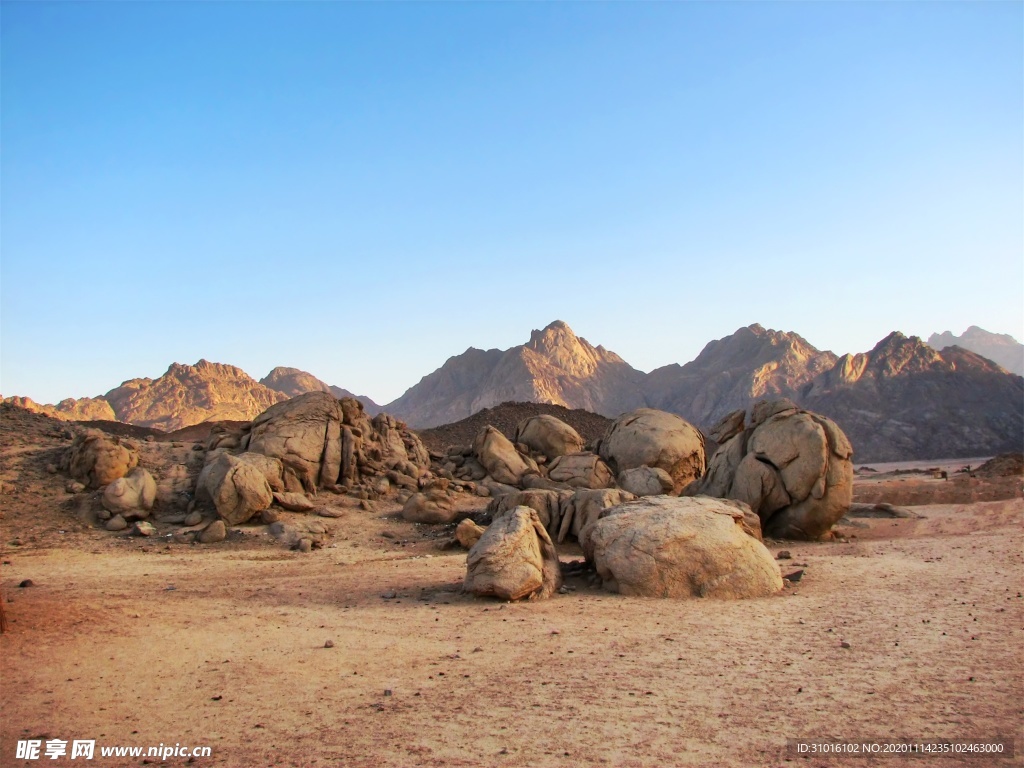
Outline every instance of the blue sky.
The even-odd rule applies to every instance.
[[[232,362],[259,379],[274,365],[300,366],[327,381],[387,402],[467,346],[508,348],[557,317],[643,370],[694,358],[705,343],[753,322],[793,332],[837,353],[866,351],[891,330],[920,335],[975,325],[1021,338],[1024,319],[1024,6],[1020,3],[369,3],[3,2],[0,13],[0,391],[46,401],[103,393],[129,377],[161,375],[171,362]]]

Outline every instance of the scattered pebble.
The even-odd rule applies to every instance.
[[[26,579],[22,581],[17,585],[21,588],[25,588],[29,587],[34,586],[34,582],[30,579]]]
[[[329,639],[324,643],[324,648],[333,648],[334,644],[333,640]]]

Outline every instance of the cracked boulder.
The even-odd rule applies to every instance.
[[[581,452],[584,447],[584,440],[573,427],[553,416],[546,414],[541,414],[524,419],[517,426],[514,442],[526,445],[532,453],[541,454],[551,459],[569,454]]]
[[[489,525],[467,554],[467,572],[464,583],[465,591],[478,596],[491,596],[510,601],[525,598],[536,599],[550,596],[562,585],[561,570],[555,548],[536,511],[528,507],[518,507]]]
[[[679,416],[660,410],[641,408],[621,416],[615,420],[599,444],[599,456],[618,474],[643,466],[659,468],[665,471],[672,480],[672,493],[677,494],[705,472],[704,438],[700,431]]]
[[[588,524],[581,537],[585,556],[594,566],[606,589],[626,595],[668,598],[688,598],[701,597],[723,599],[766,597],[780,590],[783,584],[779,568],[769,550],[748,531],[742,504],[705,497],[696,498],[657,496],[640,499],[609,509],[597,520]]]
[[[90,429],[77,435],[71,445],[66,458],[70,476],[93,489],[100,488],[124,476],[138,464],[138,453],[132,444],[94,429]]]
[[[853,487],[852,447],[842,430],[828,418],[799,408],[789,400],[760,401],[754,406],[750,425],[746,427],[742,412],[729,414],[715,431],[729,435],[712,458],[705,476],[686,490],[686,495],[702,495],[743,501],[759,516],[764,535],[775,538],[814,540],[826,534],[851,506]]]

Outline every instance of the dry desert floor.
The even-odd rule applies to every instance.
[[[401,521],[390,507],[337,519],[331,545],[306,554],[283,549],[256,526],[218,546],[180,545],[97,530],[69,516],[44,494],[8,493],[19,462],[8,452],[0,577],[10,629],[0,640],[0,765],[157,765],[156,758],[15,759],[18,740],[91,739],[99,746],[203,745],[213,750],[209,758],[168,759],[163,765],[228,766],[975,766],[1024,764],[1024,501],[1019,497],[994,501],[914,505],[918,518],[843,520],[839,540],[820,543],[766,542],[774,553],[789,550],[782,574],[803,569],[803,578],[772,598],[731,602],[640,599],[605,593],[581,576],[568,578],[569,591],[546,601],[508,604],[461,595],[465,552],[438,549],[434,533]],[[786,739],[945,739],[989,741],[998,736],[1015,740],[1016,757],[793,757]],[[894,479],[919,489],[935,481]],[[579,558],[578,550],[565,549],[563,562]]]

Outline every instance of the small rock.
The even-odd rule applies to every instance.
[[[261,519],[264,524],[270,525],[280,520],[280,513],[277,511],[269,508],[261,512]]]
[[[843,640],[840,643],[840,647],[843,648],[851,648],[851,644],[847,641]]]
[[[321,517],[332,518],[338,518],[343,516],[346,514],[346,510],[341,508],[322,506],[317,506],[313,511],[314,514]]]
[[[132,535],[146,537],[150,537],[156,534],[156,530],[153,525],[148,522],[140,521],[134,524],[131,531]]]
[[[202,514],[196,511],[192,511],[186,515],[183,521],[183,525],[191,527],[198,525],[202,522]]]
[[[58,468],[56,464],[46,464],[46,472],[50,474],[55,474],[58,472]]]
[[[107,531],[120,531],[126,529],[128,525],[124,518],[120,515],[116,515],[108,520],[104,526]]]
[[[385,697],[389,697],[393,695],[393,691],[390,689],[385,689],[384,694]]]
[[[800,569],[790,574],[784,576],[783,578],[791,583],[795,583],[800,581],[804,573],[804,569]]]
[[[103,521],[109,520],[112,516],[112,512],[102,508],[97,511],[97,519]]]
[[[390,531],[385,530],[380,533],[381,536],[385,538],[392,539],[396,539],[396,534]]]
[[[18,584],[19,588],[25,588],[29,587],[34,586],[34,582],[30,579],[25,579]]]
[[[397,592],[393,590],[386,592],[381,595],[382,599],[390,600],[391,599],[395,599],[397,596]]]
[[[329,639],[324,643],[324,648],[333,648],[334,646],[334,641]]]
[[[311,552],[313,543],[311,539],[307,538],[301,538],[296,545],[296,549],[301,552],[306,553]]]
[[[86,488],[84,484],[74,480],[71,480],[66,483],[65,488],[67,493],[75,494],[83,492]]]
[[[202,531],[199,534],[198,541],[205,544],[222,542],[226,537],[227,533],[226,525],[223,520],[215,520]]]
[[[776,559],[781,560],[787,560],[792,558],[790,551],[786,550],[782,550],[776,555]]]

